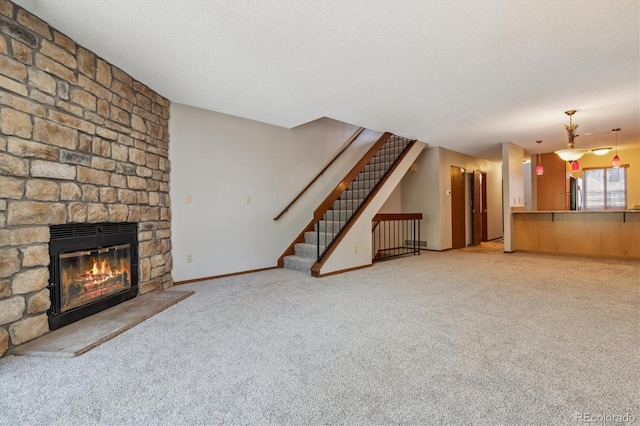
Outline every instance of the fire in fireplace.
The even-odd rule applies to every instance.
[[[121,291],[131,288],[130,275],[130,243],[93,250],[60,254],[61,284],[61,313],[92,302]]]
[[[50,329],[55,329],[115,305],[133,297],[137,294],[137,225],[133,223],[122,223],[118,224],[104,223],[102,224],[76,224],[52,226],[51,231],[50,253],[51,257],[50,269],[51,275],[50,292],[52,304],[49,313]]]

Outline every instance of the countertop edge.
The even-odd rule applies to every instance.
[[[640,210],[633,210],[630,209],[626,210],[569,210],[547,211],[513,211],[510,213],[517,214],[551,214],[549,213],[558,214],[580,214],[587,213],[585,214],[598,213],[640,213]]]

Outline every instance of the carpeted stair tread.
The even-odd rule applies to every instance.
[[[299,257],[314,259],[314,261],[317,257],[317,252],[318,248],[317,244],[307,243],[298,243],[294,245],[295,255]],[[320,252],[323,252],[325,247],[322,244],[320,247]]]
[[[332,229],[334,233],[335,233],[339,232],[341,228],[345,225],[346,221],[340,221],[336,220],[336,221],[331,220],[327,221],[323,220],[320,220],[316,226],[317,226],[316,231],[319,227],[320,232],[322,233],[328,230],[331,231]]]
[[[337,220],[346,221],[348,215],[352,213],[353,212],[343,209],[331,209],[333,210],[328,210],[325,214],[325,220]]]
[[[316,231],[312,231],[308,232],[305,232],[305,243],[314,245],[314,247],[317,243],[317,241],[318,235]],[[320,235],[320,240],[323,244],[327,243],[328,244],[332,241],[333,235],[329,233],[320,232],[319,237]]]
[[[340,199],[343,200],[358,200],[360,201],[364,200],[370,191],[364,190],[357,191],[347,190],[341,195]]]
[[[284,267],[288,269],[292,269],[310,274],[310,270],[311,266],[315,263],[315,259],[308,258],[296,256],[294,255],[290,256],[284,256]]]

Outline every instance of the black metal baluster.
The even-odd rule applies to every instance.
[[[316,240],[317,250],[317,260],[319,263],[320,259],[320,227],[319,220],[316,224],[317,242]]]
[[[392,238],[391,236],[392,247],[389,247],[392,249],[392,253],[394,256],[397,255],[396,233],[396,221],[392,221],[391,224]]]
[[[415,221],[416,223],[417,231],[416,246],[417,254],[420,255],[420,221],[419,219]]]

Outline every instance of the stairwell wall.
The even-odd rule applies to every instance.
[[[169,130],[174,145],[169,152],[172,166],[172,183],[170,193],[175,205],[172,213],[174,269],[173,274],[176,281],[190,280],[275,266],[279,256],[310,221],[314,210],[381,135],[377,132],[365,130],[353,144],[279,221],[272,220],[313,178],[345,144],[358,127],[327,118],[322,118],[292,129],[288,129],[242,118],[180,104],[172,103]],[[191,203],[185,203],[187,194],[191,194]],[[187,263],[187,255],[192,257],[192,263]],[[251,204],[246,204],[247,197],[251,197]]]
[[[402,213],[402,199],[401,186],[402,185],[398,184],[378,211],[378,213]]]
[[[439,171],[440,147],[426,147],[416,160],[418,167],[417,171],[407,173],[401,181],[401,204],[403,213],[423,213],[421,228],[421,240],[427,240],[427,249],[439,250],[441,246],[440,218],[441,214],[440,204],[444,202],[444,196],[440,196],[440,185]]]

